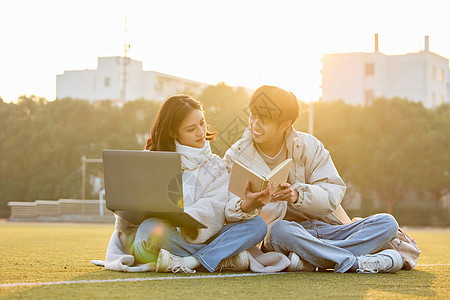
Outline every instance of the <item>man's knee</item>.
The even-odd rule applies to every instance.
[[[281,220],[276,222],[271,226],[270,233],[270,239],[274,242],[278,244],[280,244],[284,241],[290,239],[294,236],[295,236],[299,237],[303,235],[303,233],[307,233],[305,229],[301,226],[298,224],[294,222],[283,220]]]
[[[397,234],[399,226],[396,220],[392,215],[385,213],[380,213],[373,216],[376,217],[378,223],[382,224],[382,227],[387,237],[391,240],[397,236]]]
[[[283,237],[286,233],[288,231],[287,228],[289,224],[288,224],[289,222],[282,220],[275,222],[271,227],[270,234],[271,232],[271,236]]]

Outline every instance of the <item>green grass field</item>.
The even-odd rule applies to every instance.
[[[395,274],[336,274],[332,272],[304,273],[289,273],[269,275],[235,277],[233,273],[197,273],[192,275],[151,273],[122,273],[105,270],[90,263],[91,259],[104,259],[109,237],[113,230],[113,225],[107,224],[24,223],[0,222],[0,299],[99,299],[112,298],[187,299],[280,299],[287,298],[296,299],[341,298],[345,299],[426,298],[450,299],[450,230],[429,230],[423,229],[407,230],[417,241],[422,251],[417,268],[413,271],[401,271]],[[94,282],[80,282],[61,284],[35,285],[34,283],[51,283],[65,281],[84,281],[94,280]],[[21,283],[12,287],[11,283]],[[231,277],[219,277],[225,274]]]

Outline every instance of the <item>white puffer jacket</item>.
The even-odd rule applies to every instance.
[[[343,198],[346,188],[334,165],[328,152],[320,141],[313,136],[296,130],[292,127],[286,131],[286,144],[289,158],[294,160],[289,175],[289,181],[294,189],[299,193],[299,199],[292,207],[288,216],[286,216],[288,205],[287,201],[271,202],[262,208],[258,215],[264,218],[269,227],[274,221],[286,218],[292,220],[301,221],[307,219],[318,219],[331,224],[343,224],[351,221],[340,204]],[[234,161],[238,161],[262,176],[266,176],[271,171],[254,146],[250,127],[245,130],[243,137],[232,146],[223,156],[229,172]],[[227,205],[225,214],[228,221],[236,221],[253,217],[258,214],[257,210],[247,213],[243,212],[240,206],[242,199],[231,198]]]

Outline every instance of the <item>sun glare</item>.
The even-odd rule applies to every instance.
[[[227,2],[194,1],[148,2],[129,1],[125,6],[118,2],[101,0],[92,2],[85,0],[60,3],[48,0],[36,2],[24,1],[1,2],[0,9],[5,15],[0,20],[0,27],[9,29],[3,31],[3,39],[8,42],[9,47],[3,47],[0,59],[0,95],[4,101],[11,101],[23,94],[35,94],[53,100],[55,96],[56,75],[66,70],[81,70],[95,67],[97,57],[123,55],[124,35],[124,19],[128,20],[127,41],[131,46],[129,53],[131,58],[142,61],[145,70],[153,70],[212,84],[223,82],[235,86],[243,86],[254,89],[263,84],[278,85],[295,93],[299,99],[317,101],[321,93],[321,60],[323,53],[356,52],[373,52],[373,34],[378,32],[380,36],[380,51],[390,54],[416,52],[423,48],[423,35],[429,35],[431,50],[446,58],[450,57],[450,44],[448,37],[447,15],[438,3],[429,3],[425,6],[417,1],[334,1],[328,0],[308,2],[296,1],[264,2],[231,0]],[[30,45],[45,45],[45,47],[33,47],[30,52]],[[39,13],[39,22],[35,21],[35,13]],[[107,6],[108,14],[102,12]],[[48,10],[51,5],[57,10]]]

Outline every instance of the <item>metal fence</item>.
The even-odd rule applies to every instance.
[[[78,222],[114,222],[114,214],[106,208],[104,200],[89,200],[67,199],[61,199],[59,200],[37,200],[33,202],[8,202],[8,205],[11,209],[10,221],[49,221]]]

